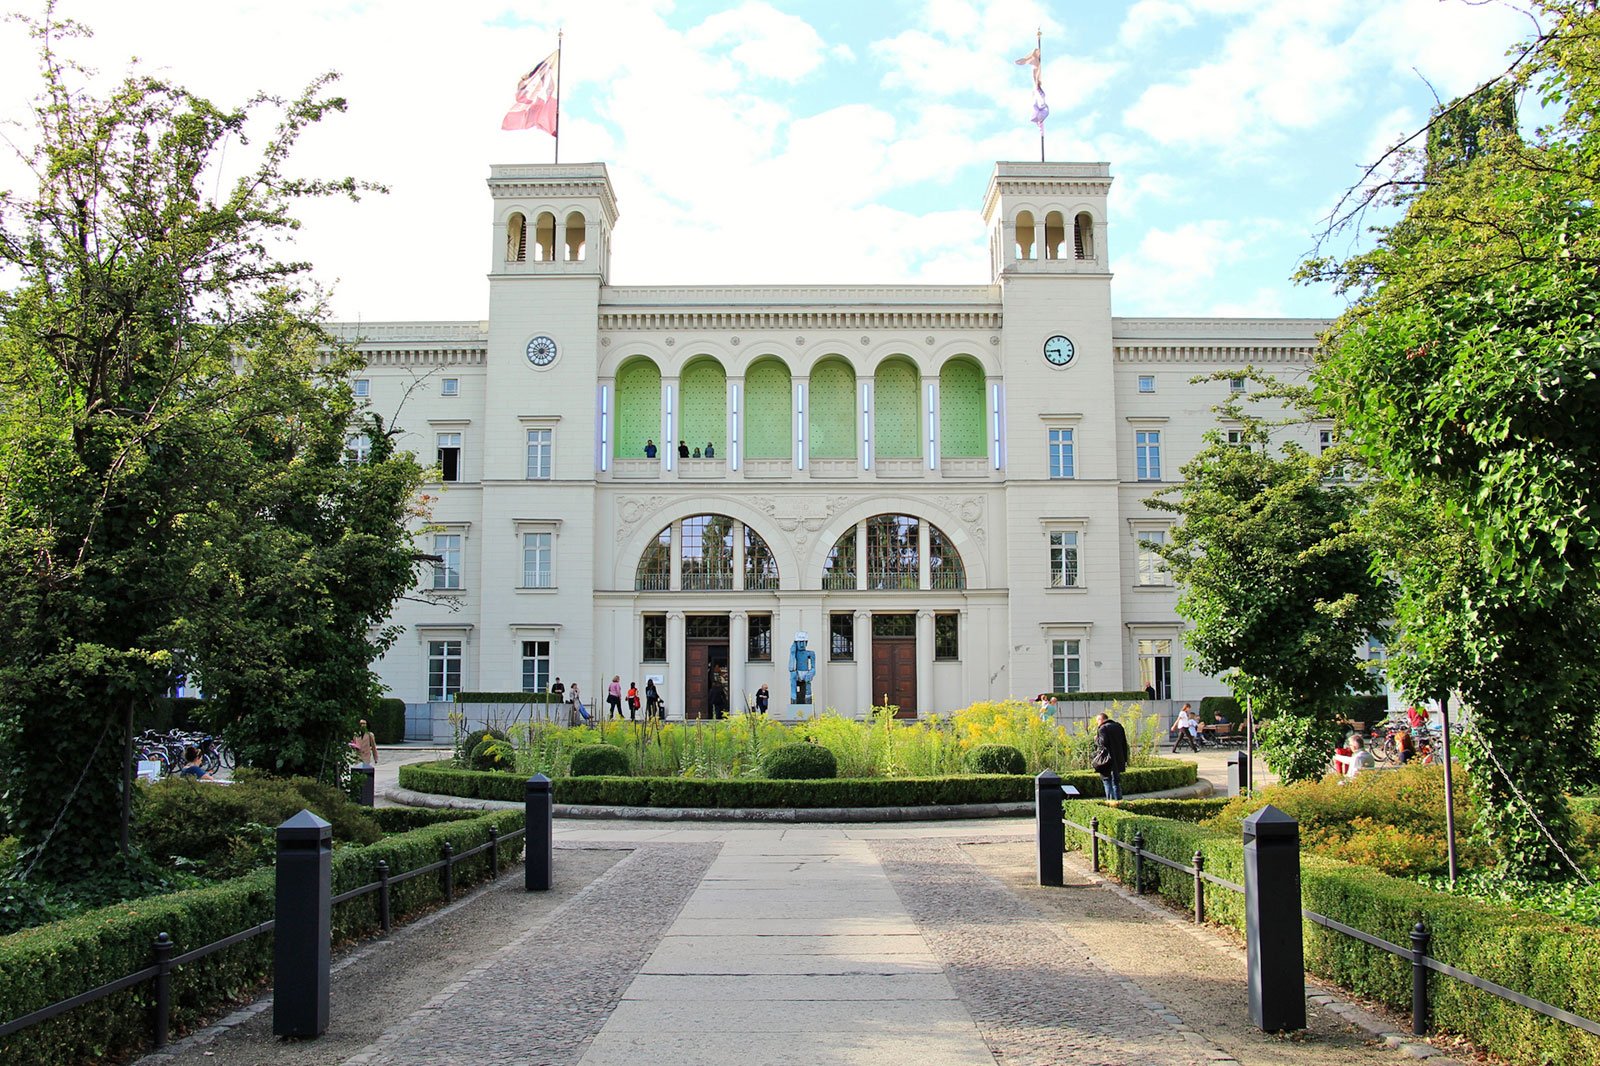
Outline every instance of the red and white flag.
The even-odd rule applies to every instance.
[[[553,135],[557,134],[559,107],[558,94],[559,48],[520,79],[515,90],[516,102],[502,120],[502,130],[541,129]]]

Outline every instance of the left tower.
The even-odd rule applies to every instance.
[[[505,165],[492,167],[488,182],[492,207],[486,401],[484,419],[484,499],[482,530],[483,583],[498,593],[484,598],[479,662],[483,686],[499,691],[543,686],[550,675],[581,683],[591,694],[604,664],[594,663],[595,515],[596,475],[607,413],[598,385],[599,305],[609,268],[611,233],[619,212],[604,164],[568,165]]]

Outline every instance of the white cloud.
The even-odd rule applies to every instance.
[[[1112,249],[1113,268],[1117,276],[1118,314],[1195,314],[1238,295],[1231,279],[1231,268],[1244,260],[1269,227],[1218,219],[1188,221],[1170,229],[1150,229],[1132,252],[1120,253]]]
[[[826,48],[822,39],[811,25],[802,19],[779,11],[767,4],[753,1],[734,9],[711,16],[687,34],[689,44],[705,49],[733,41],[729,55],[748,73],[757,77],[769,77],[793,82],[812,72],[822,64]]]
[[[1119,40],[1124,46],[1137,47],[1156,37],[1194,25],[1194,16],[1185,5],[1174,0],[1139,0],[1129,10],[1119,30]]]

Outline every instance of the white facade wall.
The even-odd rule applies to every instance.
[[[419,549],[431,552],[436,533],[462,537],[462,589],[433,591],[431,570],[392,617],[404,634],[377,666],[390,693],[415,704],[429,699],[429,642],[460,641],[462,690],[516,691],[522,687],[522,641],[548,641],[554,674],[596,696],[614,673],[626,684],[660,675],[670,717],[682,717],[691,683],[688,631],[707,615],[727,620],[730,700],[735,707],[767,683],[775,713],[789,714],[787,652],[795,632],[807,633],[818,660],[813,707],[855,713],[884,697],[885,675],[873,675],[872,616],[905,614],[915,641],[901,641],[902,678],[921,713],[949,711],[981,698],[1031,695],[1051,688],[1051,641],[1079,640],[1082,690],[1139,689],[1139,641],[1170,640],[1173,698],[1192,699],[1224,690],[1215,680],[1184,671],[1183,628],[1170,584],[1141,584],[1138,536],[1170,524],[1143,502],[1202,447],[1229,384],[1192,378],[1246,368],[1292,378],[1307,371],[1322,321],[1115,319],[1105,203],[1111,180],[1106,164],[998,164],[985,199],[996,269],[989,284],[960,287],[613,287],[606,280],[615,202],[602,164],[493,168],[489,321],[473,323],[382,323],[342,328],[367,356],[371,407],[402,431],[400,443],[431,464],[438,433],[461,433],[460,480],[423,488],[433,525],[419,529]],[[726,515],[761,534],[779,566],[778,589],[636,591],[639,557],[663,527],[702,513]],[[917,589],[821,588],[832,545],[867,518],[905,513],[942,530],[962,559],[965,589],[929,589],[926,561]],[[855,372],[855,460],[797,457],[808,432],[810,375],[826,359],[843,359]],[[790,460],[734,458],[747,440],[745,373],[763,357],[781,359],[792,379]],[[678,462],[666,435],[681,435],[684,371],[708,356],[726,372],[726,434],[717,460]],[[939,414],[941,369],[952,359],[971,360],[983,372],[985,456],[946,457]],[[638,357],[660,368],[660,457],[616,456],[619,374]],[[917,458],[878,458],[876,374],[889,361],[910,362],[917,380]],[[555,550],[552,587],[523,587],[523,534],[549,532]],[[1050,532],[1076,533],[1082,571],[1077,587],[1051,587]],[[531,229],[523,259],[516,259],[515,216],[533,220],[547,212],[556,219],[556,260],[540,258]],[[1137,478],[1134,438],[1139,430],[1161,433],[1160,482]],[[550,478],[527,478],[527,430],[549,430],[554,444]],[[1073,478],[1051,478],[1046,445],[1051,428],[1073,431]],[[855,656],[836,662],[829,649],[829,614],[855,616]],[[756,615],[772,616],[771,659],[746,661],[747,629]],[[935,659],[935,615],[957,615],[959,657]],[[667,660],[644,659],[645,615],[666,616]],[[1077,351],[1069,366],[1052,365],[1043,348],[1052,336],[1070,337]],[[583,257],[565,257],[566,221],[584,215]],[[1042,255],[1049,217],[1066,221],[1059,258]],[[551,338],[559,352],[546,367],[526,355],[532,338]],[[1017,258],[1018,219],[1033,236],[1033,258]],[[1074,218],[1091,223],[1081,258],[1072,239]]]

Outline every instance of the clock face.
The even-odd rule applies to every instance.
[[[557,345],[549,336],[539,335],[529,341],[526,350],[526,356],[531,365],[538,367],[545,367],[553,363],[558,353]]]
[[[1076,353],[1074,343],[1067,337],[1063,335],[1056,335],[1049,338],[1044,344],[1043,349],[1045,357],[1050,364],[1059,367],[1070,366],[1075,359]]]

